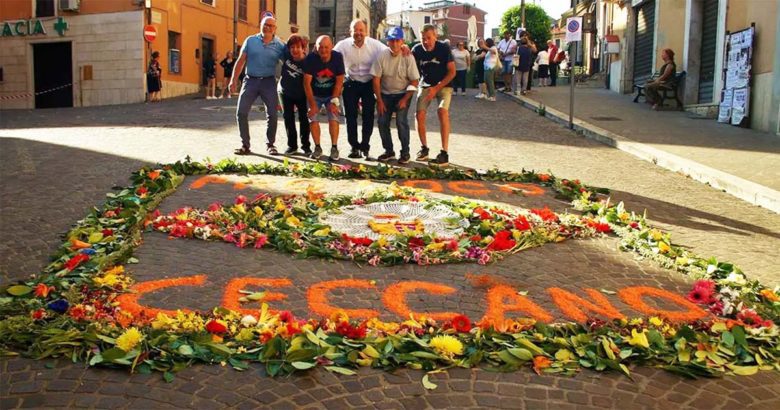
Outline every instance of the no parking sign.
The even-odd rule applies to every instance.
[[[566,32],[566,36],[565,38],[566,42],[581,41],[582,39],[582,16],[578,17],[573,17],[567,18]]]

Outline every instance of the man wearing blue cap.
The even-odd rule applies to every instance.
[[[378,126],[384,153],[378,157],[378,161],[388,161],[395,158],[390,130],[390,121],[393,113],[396,112],[396,125],[401,145],[399,164],[407,164],[410,160],[410,152],[409,148],[410,130],[408,119],[408,110],[411,103],[411,99],[415,92],[420,78],[415,59],[411,54],[404,56],[402,50],[404,37],[402,27],[391,27],[388,31],[386,39],[389,49],[383,50],[371,67],[371,73],[373,77],[373,89],[377,100]]]

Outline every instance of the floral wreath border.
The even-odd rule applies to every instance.
[[[172,381],[174,373],[196,362],[229,364],[237,370],[247,370],[252,362],[264,363],[268,375],[287,374],[320,366],[339,374],[354,374],[354,367],[365,366],[387,369],[405,367],[427,371],[422,384],[427,388],[436,388],[427,375],[455,367],[486,366],[507,372],[528,366],[538,373],[574,374],[581,369],[618,370],[631,377],[627,364],[643,364],[659,367],[687,377],[753,374],[760,370],[780,370],[780,298],[774,290],[746,277],[734,264],[702,258],[671,242],[671,235],[647,225],[646,216],[627,212],[621,204],[611,204],[595,195],[608,191],[543,173],[443,169],[346,166],[319,164],[243,164],[228,159],[217,163],[197,163],[188,159],[176,163],[143,168],[132,175],[132,185],[109,195],[102,209],[95,208],[71,230],[51,263],[36,278],[0,288],[0,353],[7,356],[22,353],[33,358],[65,357],[95,365],[126,367],[141,373],[161,371],[166,381]],[[529,319],[509,319],[502,323],[473,324],[462,315],[440,324],[429,318],[413,318],[401,323],[385,323],[374,319],[358,323],[339,312],[326,319],[297,320],[288,312],[270,313],[264,304],[261,317],[245,316],[220,307],[207,314],[178,312],[173,318],[163,314],[141,328],[133,326],[134,318],[114,306],[115,298],[131,284],[123,265],[138,262],[131,256],[154,209],[180,185],[186,175],[229,173],[377,180],[412,179],[478,180],[533,183],[551,187],[558,195],[572,201],[574,208],[606,225],[620,238],[621,248],[697,279],[688,299],[723,315],[703,321],[677,322],[657,317],[627,319],[604,313],[612,322],[589,317],[585,324],[567,323],[548,325]]]

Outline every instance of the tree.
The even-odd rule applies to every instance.
[[[371,8],[370,15],[370,25],[374,33],[373,37],[379,39],[384,38],[384,33],[378,30],[382,21],[386,19],[387,4],[387,0],[370,0],[370,7]]]
[[[526,4],[525,8],[526,28],[532,40],[540,47],[544,45],[551,37],[550,29],[552,20],[547,14],[542,7],[534,4]],[[514,34],[521,25],[521,8],[519,5],[510,8],[502,15],[500,34],[507,30]]]

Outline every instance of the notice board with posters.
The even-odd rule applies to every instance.
[[[726,62],[723,73],[724,83],[719,110],[718,121],[722,123],[728,123],[739,126],[745,126],[749,124],[751,76],[755,31],[755,22],[750,27],[739,31],[726,34]]]

